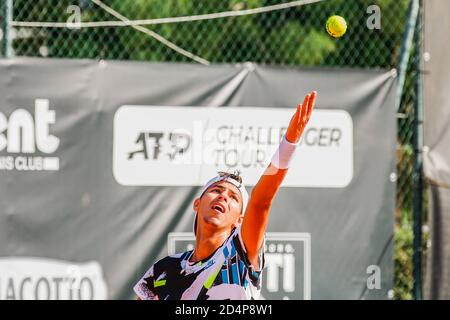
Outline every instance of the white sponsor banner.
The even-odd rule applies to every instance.
[[[114,120],[113,173],[117,182],[123,185],[134,186],[189,186],[202,185],[218,171],[240,171],[246,185],[255,185],[274,154],[291,118],[295,111],[293,108],[211,107],[123,106],[117,110]],[[322,110],[315,110],[305,131],[292,161],[289,173],[283,183],[284,187],[345,187],[351,182],[353,175],[353,124],[350,115],[344,110]]]
[[[74,263],[65,261],[34,257],[2,257],[0,260],[0,300],[102,300],[107,299],[107,288],[106,283],[103,277],[101,266],[98,262],[94,261],[83,263]]]

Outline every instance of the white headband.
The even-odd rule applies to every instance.
[[[232,184],[240,191],[242,198],[243,205],[242,214],[244,214],[247,206],[249,196],[245,188],[245,186],[229,176],[224,175],[224,176],[217,175],[208,181],[202,189],[199,196],[200,197],[204,194],[207,189],[211,187],[215,183],[223,181],[228,182]],[[196,213],[194,220],[194,235],[196,232],[197,214]]]

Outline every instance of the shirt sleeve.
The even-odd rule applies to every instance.
[[[154,282],[154,265],[152,265],[144,275],[137,283],[134,287],[134,291],[140,299],[145,300],[159,300],[159,298],[157,294],[153,291],[154,287],[153,288]]]

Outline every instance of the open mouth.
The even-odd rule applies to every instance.
[[[220,212],[221,213],[225,213],[225,207],[221,204],[217,203],[213,205],[212,206],[211,208],[215,210]]]

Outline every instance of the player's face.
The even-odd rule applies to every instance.
[[[213,225],[217,228],[224,229],[231,228],[234,224],[236,227],[241,215],[243,206],[241,194],[237,187],[230,183],[226,182],[219,182],[206,190],[200,199],[198,206],[198,218],[209,225]]]

